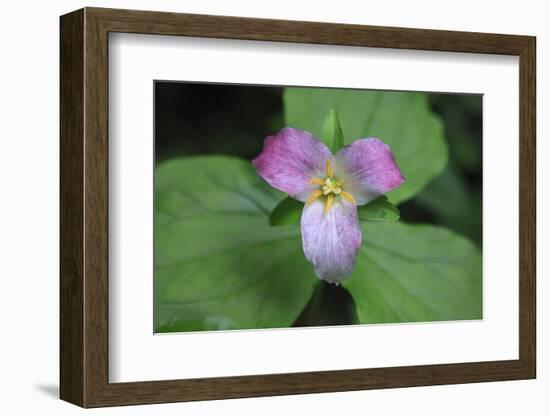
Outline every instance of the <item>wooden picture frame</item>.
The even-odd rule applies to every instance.
[[[60,395],[62,399],[83,407],[92,407],[342,391],[536,378],[535,278],[536,221],[535,195],[535,37],[336,24],[92,8],[86,8],[62,16],[60,21],[61,37],[61,158],[60,379]],[[108,36],[109,32],[119,32],[166,35],[406,49],[512,55],[519,57],[520,67],[520,179],[519,360],[514,360],[281,374],[123,383],[109,383],[108,374],[108,116]]]

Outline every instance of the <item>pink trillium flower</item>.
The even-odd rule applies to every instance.
[[[377,138],[365,138],[354,141],[333,155],[327,146],[306,131],[287,127],[275,134],[266,138],[262,152],[253,162],[259,175],[273,187],[288,194],[292,198],[305,203],[301,217],[302,246],[305,256],[313,265],[318,277],[332,283],[338,284],[352,273],[361,243],[362,236],[358,218],[357,206],[364,205],[381,195],[401,185],[405,181],[395,161],[390,147]]]

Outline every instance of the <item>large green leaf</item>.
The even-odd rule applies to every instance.
[[[415,195],[434,177],[441,173],[447,161],[447,146],[443,136],[443,126],[439,118],[430,111],[426,95],[421,93],[401,92],[389,92],[319,88],[293,88],[284,89],[284,105],[286,126],[308,130],[318,138],[323,138],[323,121],[332,109],[338,113],[346,145],[363,137],[377,137],[391,146],[396,160],[406,179],[405,184],[389,193],[390,202],[398,203]]]
[[[249,328],[288,327],[295,321],[311,296],[317,280],[311,266],[303,256],[298,226],[271,227],[267,217],[283,195],[269,187],[256,173],[250,162],[230,157],[209,156],[174,160],[160,165],[156,171],[155,278],[156,332]]]
[[[480,252],[470,241],[448,230],[428,225],[413,225],[401,223],[371,223],[361,223],[363,234],[363,241],[355,269],[351,277],[342,284],[349,290],[355,302],[360,323],[379,323],[482,319],[482,265]]]

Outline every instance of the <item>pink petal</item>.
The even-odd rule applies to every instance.
[[[271,186],[286,193],[292,197],[301,201],[306,201],[311,192],[319,185],[311,185],[309,181],[315,177],[325,178],[325,166],[327,158],[332,161],[333,157],[327,146],[313,137],[310,133],[302,130],[287,127],[282,129],[276,134],[265,139],[263,149],[260,155],[251,162],[256,166],[258,174],[264,178]]]
[[[339,151],[335,156],[335,176],[339,179],[344,179],[344,190],[351,194],[359,205],[364,205],[382,194],[400,186],[404,182],[404,178],[395,161],[390,147],[377,138],[366,138],[357,140]]]
[[[359,225],[356,206],[339,198],[328,212],[324,212],[324,203],[320,200],[305,205],[301,217],[302,244],[305,256],[314,266],[317,276],[329,282],[338,284],[349,276],[354,269],[356,257],[361,244],[361,231]]]

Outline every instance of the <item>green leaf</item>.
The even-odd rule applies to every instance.
[[[401,223],[378,223],[368,222],[362,223],[363,239],[362,246],[357,259],[356,267],[351,277],[342,284],[351,293],[356,305],[359,321],[363,323],[385,323],[482,319],[482,264],[480,252],[470,241],[446,229],[428,225],[413,225]]]
[[[304,204],[292,198],[288,197],[280,202],[274,209],[269,216],[269,224],[272,226],[279,226],[284,225],[299,224]]]
[[[327,145],[333,154],[340,150],[344,145],[344,139],[342,130],[340,124],[339,118],[337,112],[333,109],[331,109],[323,124],[322,137],[323,142]]]
[[[219,156],[208,156],[172,160],[157,167],[155,178],[155,308],[155,331],[162,332],[227,329],[287,327],[294,322],[312,295],[314,286],[318,281],[311,266],[303,256],[299,226],[271,227],[268,221],[269,213],[285,195],[270,188],[256,173],[250,162],[235,158]]]
[[[324,118],[331,109],[337,112],[341,123],[345,145],[360,138],[369,137],[377,137],[391,146],[396,160],[406,179],[402,186],[392,191],[388,195],[390,202],[397,203],[407,200],[420,191],[431,179],[440,174],[446,165],[448,150],[443,134],[443,126],[439,118],[430,111],[426,94],[409,92],[386,92],[362,90],[318,88],[285,88],[283,97],[286,125],[307,130],[319,138],[324,136],[323,131]]]
[[[360,220],[369,221],[387,221],[394,222],[399,220],[400,216],[399,210],[396,206],[389,202],[387,196],[381,196],[365,205],[358,207],[358,215]]]

